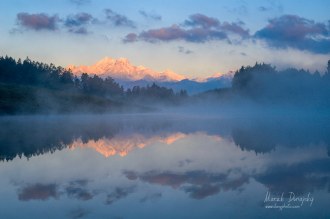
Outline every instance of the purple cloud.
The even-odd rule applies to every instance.
[[[152,42],[156,40],[164,41],[168,41],[180,39],[184,39],[187,35],[185,30],[180,27],[176,25],[172,25],[174,26],[157,29],[153,29],[145,31],[142,32],[139,36],[139,38],[144,40],[147,41]]]
[[[181,40],[189,42],[203,43],[208,41],[215,40],[229,40],[229,34],[237,35],[243,39],[249,37],[249,30],[247,30],[242,27],[243,23],[230,23],[226,22],[222,23],[217,19],[200,14],[195,14],[190,16],[188,20],[185,20],[183,24],[179,25],[175,24],[169,27],[165,27],[156,29],[152,29],[143,31],[139,34],[131,33],[126,36],[123,42],[127,43],[130,42],[134,42],[140,40],[153,43],[161,41],[165,41],[165,42],[177,40]]]
[[[186,35],[185,30],[180,27],[176,25],[172,25],[174,26],[163,28],[157,29],[153,29],[146,31],[145,31],[140,34],[140,38],[142,38],[146,40],[146,41],[150,40],[151,41],[156,39],[164,41],[168,41],[183,38],[185,38]]]
[[[242,38],[249,37],[249,30],[243,28],[244,22],[231,22],[233,23],[225,22],[221,23],[218,19],[206,16],[202,14],[195,14],[188,17],[190,18],[183,23],[187,26],[198,27],[200,27],[204,29],[212,29],[222,31],[227,33],[231,33],[236,34],[242,37]]]
[[[268,25],[255,33],[255,37],[261,39],[265,40],[271,47],[278,48],[289,48],[287,47],[295,48],[301,50],[305,50],[316,53],[321,53],[325,54],[330,52],[330,27],[323,23],[316,23],[315,21],[307,19],[294,15],[284,15],[275,19],[270,19]]]
[[[245,29],[241,26],[245,23],[241,22],[236,22],[238,23],[233,22],[231,23],[225,22],[220,25],[220,29],[225,30],[223,31],[234,33],[232,34],[237,34],[237,35],[242,37],[243,38],[247,38],[251,35],[250,34],[248,29]]]
[[[139,38],[145,41],[149,42],[164,41],[183,40],[189,42],[194,42],[201,43],[212,40],[222,40],[227,38],[227,34],[221,31],[201,28],[185,29],[176,25],[174,25],[166,28],[154,29],[142,32],[139,36]]]
[[[123,40],[124,43],[130,43],[134,42],[138,40],[138,35],[134,33],[130,33],[128,34],[127,34]]]
[[[42,13],[36,14],[31,14],[22,12],[17,14],[17,24],[22,27],[27,29],[36,30],[34,31],[46,30],[53,31],[57,29],[57,24],[59,21],[59,19],[57,15],[50,16],[46,14]]]
[[[17,14],[17,22],[18,28],[14,28],[11,32],[13,33],[18,32],[22,32],[26,30],[32,30],[37,31],[44,30],[53,31],[57,30],[64,31],[68,31],[69,33],[80,34],[85,35],[91,33],[87,28],[94,25],[104,25],[108,22],[111,22],[114,26],[119,27],[124,26],[128,27],[135,28],[134,22],[130,20],[126,17],[115,12],[110,9],[105,9],[106,16],[105,20],[100,20],[96,18],[92,15],[88,13],[84,12],[77,13],[75,14],[71,14],[63,18],[60,18],[56,15],[51,16],[44,13],[31,14],[23,12]],[[130,43],[133,38],[129,38]]]
[[[117,13],[113,11],[110,9],[105,9],[106,16],[107,20],[109,20],[113,25],[118,26],[124,26],[134,28],[136,27],[133,21],[129,19],[125,16]]]

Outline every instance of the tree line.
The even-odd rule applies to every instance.
[[[174,93],[173,89],[160,86],[154,83],[145,87],[135,86],[126,90],[111,77],[103,78],[96,75],[90,75],[83,73],[80,77],[74,76],[70,70],[50,64],[33,61],[28,58],[22,60],[6,56],[0,58],[0,113],[11,114],[48,112],[52,111],[59,112],[74,112],[78,109],[88,112],[92,111],[103,112],[117,108],[133,108],[132,103],[140,109],[146,110],[145,106],[154,107],[157,103],[177,105],[188,97],[187,91],[183,90]],[[246,98],[264,104],[277,104],[283,106],[287,104],[304,106],[330,107],[330,59],[324,73],[316,72],[312,73],[307,70],[291,68],[283,70],[278,70],[269,64],[257,63],[253,66],[242,67],[236,71],[232,81],[232,88],[220,89],[202,94],[196,98],[188,98],[194,105],[196,100],[213,101],[217,103],[236,102]],[[211,96],[217,99],[205,98]]]
[[[159,103],[169,105],[178,103],[188,96],[185,90],[176,93],[171,89],[152,84],[145,87],[136,86],[131,89],[125,89],[111,77],[102,78],[96,75],[89,75],[84,73],[79,77],[75,76],[70,70],[51,64],[46,64],[41,62],[33,61],[28,58],[24,60],[18,59],[17,61],[10,56],[0,57],[0,114],[5,114],[70,113],[97,113],[131,111],[147,111],[154,110],[154,104]]]
[[[286,102],[294,104],[299,103],[300,104],[330,105],[330,59],[325,72],[321,74],[321,73],[317,71],[313,73],[309,72],[308,70],[291,68],[283,70],[276,70],[276,68],[268,64],[261,63],[257,63],[253,66],[242,67],[236,72],[232,81],[232,92],[241,96],[242,97],[247,97],[262,102],[277,103]]]
[[[21,59],[16,60],[11,57],[6,56],[4,57],[0,57],[0,83],[9,84],[26,85],[58,90],[65,90],[73,92],[80,92],[86,94],[99,96],[112,99],[129,98],[158,98],[161,100],[172,100],[181,97],[187,97],[187,92],[183,90],[177,93],[176,93],[171,89],[159,86],[154,83],[150,86],[142,87],[136,86],[131,89],[124,90],[123,86],[121,86],[111,77],[102,78],[96,75],[90,75],[83,73],[80,77],[74,76],[70,70],[55,66],[54,64],[46,64],[41,62],[33,61],[28,58],[22,61]]]

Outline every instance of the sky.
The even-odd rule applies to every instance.
[[[6,55],[22,59],[28,58],[35,60],[62,66],[75,65],[91,65],[104,57],[121,58],[128,58],[133,65],[142,65],[157,71],[171,70],[190,78],[198,78],[208,77],[214,74],[235,71],[242,66],[253,65],[257,62],[269,63],[280,69],[291,67],[302,68],[324,72],[330,56],[330,1],[324,0],[192,0],[123,0],[119,1],[101,0],[1,0],[0,4],[0,56]]]

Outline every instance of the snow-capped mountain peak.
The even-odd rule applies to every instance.
[[[135,66],[130,63],[128,59],[124,58],[114,59],[109,57],[105,57],[93,65],[89,66],[78,66],[70,65],[66,68],[71,70],[75,75],[81,75],[82,73],[93,74],[97,75],[101,77],[105,77],[109,76],[115,79],[136,81],[138,80],[161,81],[159,82],[172,81],[180,81],[187,78],[182,75],[180,75],[172,71],[168,70],[162,72],[158,72],[143,66]]]

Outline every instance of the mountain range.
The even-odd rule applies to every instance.
[[[226,74],[217,74],[211,77],[202,79],[189,79],[182,75],[176,73],[170,70],[159,72],[143,66],[135,66],[130,63],[128,59],[124,58],[114,59],[109,57],[105,57],[93,65],[89,66],[83,65],[79,66],[70,65],[66,68],[71,70],[73,74],[79,76],[83,73],[100,76],[100,77],[104,78],[109,76],[113,78],[126,89],[136,86],[145,86],[150,85],[153,83],[173,89],[174,91],[185,90],[190,94],[194,94],[218,88],[229,87],[231,86],[231,81],[234,74],[230,72]]]

